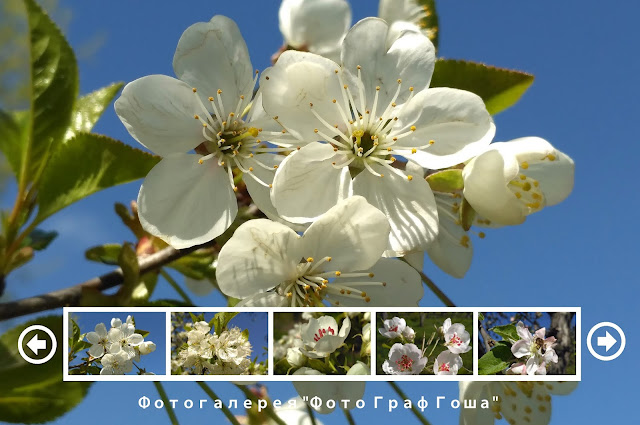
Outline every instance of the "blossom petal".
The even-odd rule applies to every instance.
[[[92,345],[88,350],[88,354],[93,357],[98,358],[104,355],[105,353],[104,347],[96,344],[97,345]]]
[[[271,199],[279,214],[285,219],[294,223],[304,223],[317,220],[320,216],[340,201],[352,195],[352,181],[347,167],[336,169],[331,165],[335,155],[331,145],[314,142],[287,156],[276,172],[271,193]]]
[[[199,280],[188,277],[185,277],[185,284],[188,289],[193,293],[198,296],[205,296],[212,292],[215,288],[211,281],[207,279],[201,279]]]
[[[193,116],[201,111],[192,92],[192,88],[183,82],[171,77],[160,75],[151,75],[136,80],[127,84],[115,104],[116,113],[132,137],[144,146],[158,155],[165,156],[174,153],[186,153],[203,142],[202,126]]]
[[[283,0],[279,10],[279,19],[280,29],[286,44],[297,49],[303,48],[311,52],[323,55],[325,51],[330,51],[338,47],[351,24],[351,10],[348,2],[344,0]]]
[[[275,169],[266,169],[258,165],[253,165],[253,176],[245,173],[243,179],[252,200],[255,204],[269,219],[286,225],[296,231],[304,231],[308,226],[292,223],[279,216],[277,211],[271,200],[270,188],[259,183],[257,179],[267,184],[272,184],[275,176]],[[255,161],[259,161],[263,164],[272,167],[276,165],[279,166],[285,157],[281,155],[267,154],[255,155]],[[250,166],[251,162],[246,160],[245,165]]]
[[[99,343],[101,338],[99,334],[96,332],[88,332],[85,336],[86,340],[92,344],[97,344]]]
[[[333,294],[330,299],[338,301],[340,305],[352,307],[388,307],[417,306],[424,293],[422,283],[419,275],[411,266],[399,260],[386,258],[381,258],[375,265],[366,271],[374,273],[374,278],[340,278],[337,282],[348,287],[350,282],[360,282],[369,280],[377,282],[386,282],[385,287],[379,284],[375,285],[360,286],[357,288],[365,291],[371,302],[366,302],[364,298],[354,298]],[[399,332],[403,331],[399,327]]]
[[[573,160],[566,154],[556,149],[543,139],[530,137],[526,138],[513,140],[504,144],[510,144],[520,140],[530,141],[532,139],[537,139],[548,144],[550,148],[550,152],[544,155],[551,155],[555,158],[553,161],[549,160],[531,162],[529,167],[526,171],[526,175],[540,182],[540,187],[544,194],[545,204],[549,206],[557,204],[567,198],[573,189],[574,183],[575,164]]]
[[[274,292],[266,292],[264,293],[260,293],[244,299],[235,306],[242,307],[286,307],[288,299]]]
[[[180,39],[173,60],[173,68],[177,77],[198,90],[204,105],[209,105],[208,97],[217,97],[218,90],[222,90],[221,96],[224,112],[220,111],[224,116],[235,111],[241,95],[249,97],[253,94],[254,74],[247,47],[238,27],[234,21],[224,16],[216,15],[208,22],[199,22],[186,29]]]
[[[127,339],[130,344],[134,346],[141,344],[143,341],[144,343],[144,339],[142,335],[137,333],[135,333],[132,335]]]
[[[452,276],[458,278],[463,278],[470,267],[473,255],[473,247],[472,243],[464,229],[453,220],[455,216],[451,213],[453,206],[453,199],[436,193],[435,197],[438,208],[439,224],[439,229],[438,236],[427,249],[429,257],[440,269]]]
[[[518,175],[519,165],[515,157],[509,155],[505,156],[492,149],[483,153],[472,160],[463,168],[464,188],[464,196],[477,213],[492,221],[507,225],[516,225],[524,222],[528,211],[524,203],[520,202],[506,185]]]
[[[516,330],[518,335],[524,340],[530,342],[534,339],[530,332],[528,328],[528,327],[525,326],[523,322],[519,321],[516,325]]]
[[[143,182],[138,196],[139,216],[143,228],[178,249],[186,248],[209,241],[223,233],[232,224],[237,212],[237,203],[225,170],[216,164],[215,160],[207,161],[203,164],[198,164],[198,155],[184,154],[175,154],[164,159],[151,170]]]
[[[221,291],[227,295],[238,298],[245,298],[270,289],[282,282],[296,277],[296,267],[302,257],[300,250],[299,236],[292,230],[284,225],[264,219],[255,219],[242,224],[235,232],[233,236],[222,248],[219,255],[216,276]]]
[[[272,117],[278,117],[278,121],[295,136],[301,140],[315,141],[323,138],[314,132],[316,128],[332,136],[337,133],[333,127],[327,127],[312,114],[311,107],[320,116],[332,126],[336,124],[344,124],[338,108],[331,100],[336,99],[342,99],[342,87],[336,71],[340,72],[339,65],[332,61],[323,57],[309,53],[293,51],[285,51],[280,57],[275,65],[262,73],[260,84],[260,89],[263,95],[263,106],[266,112]]]
[[[400,140],[399,145],[414,148],[425,146],[431,139],[435,142],[426,148],[418,149],[416,153],[406,155],[413,161],[426,168],[433,169],[441,169],[462,163],[484,151],[489,145],[495,134],[495,125],[481,98],[475,94],[467,91],[449,88],[433,88],[418,93],[401,109],[394,131],[401,133],[409,131],[410,127],[415,126],[416,130]]]
[[[367,269],[375,264],[382,254],[387,244],[389,229],[388,220],[379,210],[368,204],[364,197],[354,196],[339,203],[324,214],[307,229],[302,238],[303,256],[319,260],[325,257],[331,257],[331,262],[324,263],[324,267],[334,271],[339,270],[353,271]]]
[[[516,358],[520,358],[530,354],[530,349],[529,351],[530,344],[528,341],[524,340],[520,340],[518,341],[517,341],[512,345],[511,350],[513,354]]]
[[[361,172],[354,180],[354,194],[364,196],[371,205],[379,209],[388,217],[391,227],[389,243],[384,256],[403,256],[412,251],[425,251],[430,243],[434,241],[438,233],[438,213],[433,193],[428,183],[423,178],[415,178],[410,181],[391,172],[380,166],[374,164],[371,168],[385,176],[381,178],[366,171]]]
[[[354,87],[363,86],[367,104],[372,105],[376,91],[376,87],[380,87],[378,103],[383,111],[390,103],[398,88],[398,79],[402,80],[402,90],[396,101],[397,105],[403,103],[410,95],[409,87],[413,87],[416,93],[426,89],[429,85],[435,64],[435,48],[429,39],[420,33],[412,31],[391,31],[389,26],[384,20],[377,18],[365,18],[354,25],[347,34],[343,43],[341,58],[349,86]],[[360,105],[360,97],[359,90],[352,89],[356,104]],[[361,78],[358,77],[358,65],[361,69]]]

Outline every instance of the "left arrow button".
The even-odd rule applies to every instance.
[[[38,355],[39,350],[43,350],[47,348],[47,344],[46,340],[42,340],[38,339],[38,335],[37,334],[26,344],[35,355]]]

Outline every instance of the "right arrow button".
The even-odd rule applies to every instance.
[[[596,358],[603,361],[610,361],[615,359],[621,355],[626,345],[626,338],[624,333],[620,327],[614,323],[610,322],[601,322],[590,329],[587,338],[587,346],[591,354]],[[600,347],[604,347],[606,353],[608,353],[618,342],[618,337],[620,342],[619,347],[614,354],[606,355],[600,354],[593,348],[594,338],[597,346]],[[609,330],[605,330],[604,337],[601,330],[595,338],[595,332],[602,328],[611,328],[611,331],[618,334],[617,338],[612,335]]]

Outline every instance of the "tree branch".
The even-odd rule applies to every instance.
[[[25,315],[62,307],[67,306],[77,306],[80,301],[83,289],[105,290],[123,284],[123,275],[120,267],[111,272],[98,277],[95,277],[77,285],[36,296],[6,303],[0,304],[0,321]],[[211,247],[214,241],[204,244],[181,250],[169,247],[148,256],[138,258],[140,274],[158,269],[201,248]]]

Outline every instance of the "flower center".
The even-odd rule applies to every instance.
[[[324,328],[320,328],[314,335],[314,341],[317,342],[321,339],[326,335],[329,334],[333,336],[334,334],[335,336],[335,330],[331,327],[329,327],[325,329]]]
[[[284,152],[286,148],[277,147],[271,148],[267,146],[257,137],[261,134],[267,137],[283,137],[283,132],[264,131],[260,128],[251,127],[245,120],[252,107],[250,96],[240,95],[238,102],[234,111],[226,111],[222,99],[223,90],[218,89],[216,95],[208,97],[208,108],[195,87],[192,90],[200,109],[199,111],[194,111],[194,118],[202,124],[202,134],[204,142],[194,150],[203,156],[199,159],[200,165],[213,158],[217,159],[218,166],[226,167],[231,185],[236,192],[237,188],[234,183],[233,166],[241,172],[251,175],[256,181],[266,187],[271,187],[253,173],[255,165],[273,171],[274,167],[264,164],[253,155],[260,153],[273,153]],[[259,73],[256,71],[254,87]]]
[[[315,133],[321,136],[332,145],[340,158],[331,164],[336,168],[350,167],[350,171],[357,173],[364,169],[377,176],[381,177],[385,176],[372,168],[373,164],[379,165],[392,172],[411,181],[413,177],[390,165],[397,160],[394,155],[407,156],[416,153],[418,149],[426,149],[435,142],[431,140],[423,146],[403,146],[399,141],[416,130],[415,126],[405,129],[396,128],[398,106],[395,101],[402,92],[402,79],[397,80],[398,85],[395,94],[386,106],[381,100],[379,95],[381,87],[377,85],[373,99],[367,99],[362,76],[362,66],[357,66],[357,94],[359,99],[357,103],[349,86],[343,80],[341,70],[336,69],[335,72],[343,88],[342,93],[342,99],[332,99],[342,121],[333,123],[323,119],[310,102],[311,111],[324,127],[314,129]],[[409,87],[410,94],[407,102],[414,96],[414,87]]]
[[[400,359],[395,362],[401,372],[408,371],[406,370],[411,371],[412,369],[413,359],[412,359],[406,355],[402,355]]]
[[[370,297],[362,288],[368,286],[386,286],[386,282],[373,281],[374,274],[365,272],[355,273],[343,273],[338,270],[326,270],[326,263],[331,261],[332,257],[325,257],[316,262],[312,257],[308,257],[297,265],[297,278],[282,283],[275,289],[279,294],[288,298],[292,307],[301,306],[322,306],[324,299],[337,306],[342,304],[334,297],[350,298],[363,300],[367,303],[372,302]],[[364,280],[343,282],[344,278],[364,278]]]
[[[453,337],[451,337],[447,345],[455,345],[460,346],[462,345],[462,341],[461,338],[454,333]]]
[[[513,192],[514,196],[524,204],[528,210],[528,214],[539,211],[543,208],[545,202],[543,193],[540,189],[538,181],[526,175],[524,170],[529,169],[529,164],[526,160],[520,163],[520,174],[508,183],[508,188]],[[555,155],[550,154],[541,159],[552,161],[556,159]]]
[[[450,371],[450,367],[449,363],[442,363],[441,365],[440,363],[438,370],[441,372],[448,372]]]
[[[390,332],[397,332],[398,330],[398,326],[396,326],[394,327],[389,329]]]

